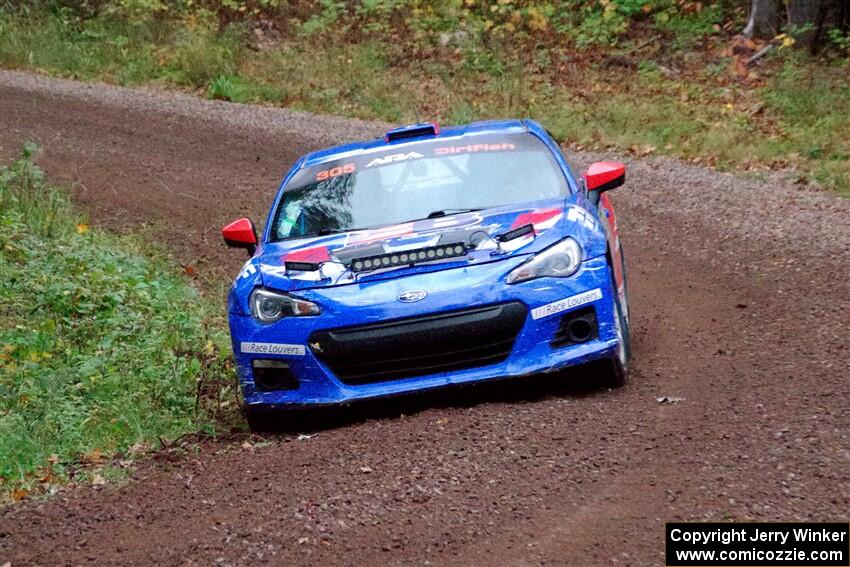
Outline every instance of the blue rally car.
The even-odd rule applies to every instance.
[[[575,177],[555,141],[538,123],[525,120],[484,122],[441,130],[436,124],[419,124],[390,130],[383,139],[341,146],[305,155],[297,161],[282,182],[260,239],[249,219],[239,219],[222,230],[227,245],[248,249],[250,256],[230,290],[228,306],[233,349],[249,420],[258,425],[270,410],[296,406],[333,404],[492,379],[553,371],[598,360],[602,380],[612,386],[622,385],[627,375],[629,323],[624,264],[613,207],[605,192],[624,183],[625,166],[612,162],[595,163],[580,177]]]

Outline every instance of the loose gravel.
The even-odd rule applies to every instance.
[[[218,439],[142,463],[127,484],[65,492],[47,501],[27,502],[0,510],[0,563],[25,564],[346,564],[662,565],[664,522],[680,520],[846,520],[850,502],[850,366],[850,201],[776,178],[763,182],[661,159],[628,159],[628,184],[612,196],[618,208],[629,266],[634,343],[631,383],[616,392],[591,388],[588,372],[448,391],[315,416],[298,432],[260,439]],[[0,158],[10,159],[28,139],[44,148],[39,158],[52,177],[66,180],[95,222],[117,229],[148,230],[205,277],[208,286],[224,290],[243,259],[220,244],[219,226],[243,213],[261,220],[283,171],[303,152],[336,142],[381,134],[387,125],[203,100],[186,95],[79,83],[0,71]],[[611,155],[569,154],[578,167]]]

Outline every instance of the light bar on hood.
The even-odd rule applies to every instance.
[[[380,269],[411,265],[418,263],[437,261],[465,256],[468,252],[468,248],[465,243],[454,243],[423,248],[382,254],[373,256],[353,258],[350,262],[349,269],[354,273],[365,272]]]

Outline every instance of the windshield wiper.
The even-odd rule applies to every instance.
[[[287,238],[287,239],[297,239],[308,238],[318,236],[324,236],[349,232],[359,231],[366,230],[362,228],[339,229],[323,228],[309,233],[301,234]]]
[[[481,211],[484,208],[457,208],[455,209],[443,209],[434,211],[428,214],[425,218],[430,219],[442,217],[449,215],[471,212]]]

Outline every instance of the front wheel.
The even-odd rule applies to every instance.
[[[606,387],[617,388],[621,387],[626,383],[628,376],[629,344],[629,335],[626,322],[624,321],[620,305],[619,297],[615,293],[614,308],[615,329],[618,342],[618,347],[615,355],[602,363],[602,382]]]

